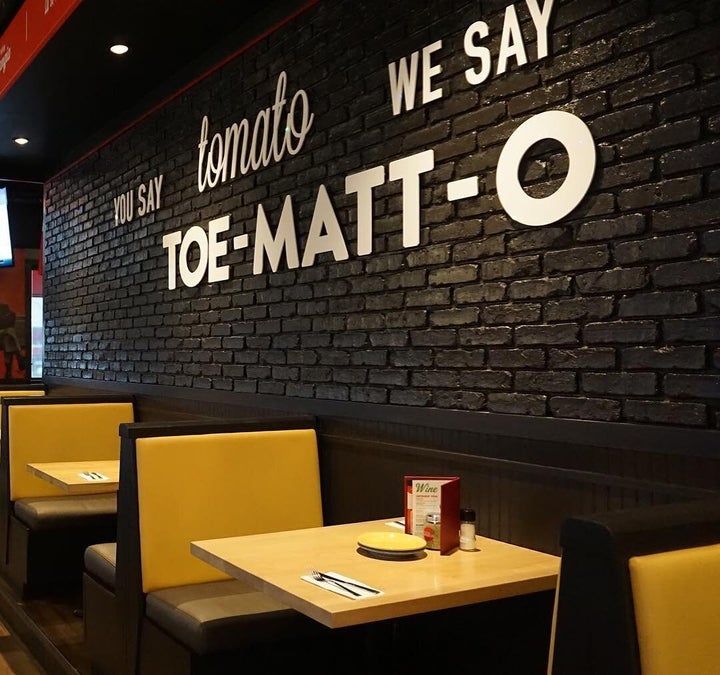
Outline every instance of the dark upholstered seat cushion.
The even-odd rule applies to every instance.
[[[148,618],[197,654],[206,654],[221,651],[239,649],[258,643],[327,633],[330,629],[236,580],[228,580],[168,588],[149,593],[146,598],[146,611]]]
[[[35,530],[44,529],[82,527],[105,524],[117,515],[117,496],[115,492],[106,494],[74,495],[51,497],[30,497],[18,500],[14,503],[14,510],[16,517],[31,529]]]
[[[84,565],[85,571],[101,582],[105,586],[109,589],[115,589],[116,567],[116,543],[113,542],[90,545],[84,552]]]

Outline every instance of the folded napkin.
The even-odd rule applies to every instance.
[[[329,579],[318,580],[314,579],[312,575],[305,575],[300,578],[322,588],[329,590],[354,600],[358,600],[383,594],[379,589],[375,589],[369,585],[352,578],[344,576],[336,572],[331,572],[326,573],[340,580],[341,585],[343,581],[357,583],[374,590],[366,590],[358,586],[347,584],[347,588],[359,595],[355,595]]]

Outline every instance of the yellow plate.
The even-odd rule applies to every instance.
[[[409,552],[418,551],[424,549],[426,545],[425,540],[417,536],[399,532],[379,531],[361,533],[358,537],[357,543],[363,547],[380,551],[396,551]]]

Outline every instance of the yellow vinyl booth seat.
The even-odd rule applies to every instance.
[[[111,674],[186,675],[234,672],[280,672],[296,664],[298,656],[314,654],[332,637],[334,645],[354,631],[333,631],[193,557],[189,542],[196,540],[323,526],[319,455],[313,417],[298,418],[220,422],[121,425],[121,477],[118,495],[118,534],[116,546],[106,543],[88,548],[85,555],[84,598],[86,641],[93,670]]]
[[[27,389],[9,390],[0,388],[0,400],[4,397],[29,396],[44,396],[46,392],[41,389]]]
[[[69,397],[5,397],[0,403],[2,411],[0,450],[0,569],[5,577],[23,596],[47,590],[80,585],[82,578],[82,554],[87,545],[115,537],[117,502],[115,493],[70,495],[60,488],[30,473],[27,467],[29,463],[56,462],[87,460],[118,460],[120,451],[119,425],[134,421],[134,403],[131,396],[77,396]]]
[[[720,671],[720,544],[631,557],[629,564],[642,675],[717,675]]]
[[[711,498],[649,506],[569,518],[563,523],[560,540],[562,551],[560,576],[558,582],[548,675],[577,675],[584,672],[600,675],[720,675],[720,499]]]

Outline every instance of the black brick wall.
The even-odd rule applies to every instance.
[[[494,65],[507,1],[418,0],[380,4],[348,1],[320,2],[47,186],[45,229],[46,376],[322,399],[612,421],[718,428],[720,421],[720,5],[715,0],[683,2],[609,0],[556,2],[551,20],[548,57],[536,62],[534,33],[525,2],[516,2],[530,62],[470,87],[462,73],[473,63],[463,52],[463,33],[476,20],[488,22]],[[319,184],[326,186],[348,245],[349,259],[338,262],[321,253],[316,266],[252,275],[252,248],[230,252],[222,262],[231,266],[230,280],[168,290],[162,235],[231,214],[231,236],[253,232],[258,203],[275,226],[286,195],[292,195],[299,241],[305,241]],[[588,124],[597,145],[597,168],[588,194],[571,214],[546,228],[514,223],[500,206],[494,172],[503,144],[523,120],[548,108],[573,112]],[[197,146],[202,115],[209,114],[213,132],[271,105],[279,72],[288,73],[288,93],[305,88],[316,120],[299,154],[199,194],[197,187]],[[388,180],[374,191],[373,254],[357,257],[355,197],[345,195],[344,176],[430,148],[435,150],[435,169],[421,179],[421,243],[403,249],[401,184]],[[393,117],[386,65],[437,40],[444,42],[434,59],[443,65],[444,98]],[[553,192],[567,173],[568,157],[559,145],[531,152],[524,165],[526,187],[536,198]],[[113,198],[163,173],[162,208],[122,226],[114,222]],[[480,195],[449,203],[444,186],[449,180],[478,175]]]

